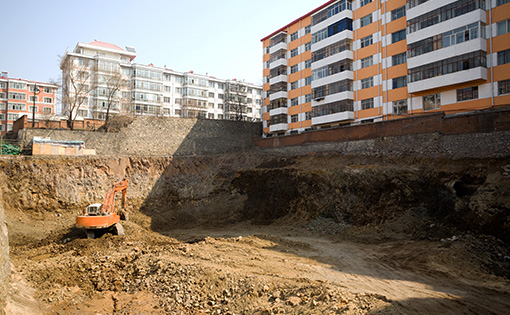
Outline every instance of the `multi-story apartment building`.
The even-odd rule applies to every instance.
[[[192,71],[186,72],[179,72],[163,67],[156,67],[151,64],[147,65],[137,64],[133,62],[137,54],[133,47],[121,48],[115,45],[98,41],[87,43],[78,43],[72,52],[67,52],[62,59],[61,68],[63,75],[63,113],[75,112],[78,118],[89,118],[104,119],[109,106],[111,113],[133,113],[139,115],[156,115],[176,117],[197,117],[213,119],[261,120],[262,88],[256,85],[235,80],[223,80],[207,75],[196,74]]]
[[[485,109],[510,104],[510,0],[333,0],[326,3],[262,39],[264,68],[263,122],[265,136],[288,134],[340,125],[372,122],[438,111],[450,113]]]
[[[20,79],[8,78],[7,72],[2,72],[0,79],[0,134],[4,134],[12,129],[12,124],[20,117],[24,115],[28,116],[31,121],[35,113],[35,120],[48,119],[56,113],[57,96],[58,86],[53,84]]]

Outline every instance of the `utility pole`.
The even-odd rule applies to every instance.
[[[38,89],[37,85],[34,85],[34,92],[33,101],[32,118],[32,129],[36,128],[35,127],[35,116],[36,108],[35,103],[36,97],[36,93],[39,93],[39,89]]]

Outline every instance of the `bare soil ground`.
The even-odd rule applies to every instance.
[[[496,241],[464,234],[439,241],[413,240],[388,236],[375,227],[354,228],[328,225],[327,220],[303,227],[292,227],[275,225],[257,226],[241,223],[217,228],[172,230],[157,233],[150,230],[150,219],[139,212],[125,223],[126,237],[107,234],[96,240],[84,239],[82,233],[73,229],[74,214],[66,214],[38,219],[13,213],[8,216],[11,248],[11,296],[7,309],[7,314],[439,314],[507,314],[510,309],[510,282],[508,278],[493,275],[485,268],[490,267],[491,255],[505,254]]]

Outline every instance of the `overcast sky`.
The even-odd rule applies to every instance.
[[[134,46],[137,52],[136,63],[145,64],[151,63],[158,67],[166,66],[176,71],[184,72],[192,70],[196,73],[210,75],[223,79],[241,79],[258,84],[262,84],[262,52],[261,39],[326,2],[326,0],[221,0],[217,1],[205,0],[186,1],[178,0],[92,0],[88,1],[54,0],[29,0],[21,1],[11,0],[2,2],[2,48],[0,52],[0,70],[9,72],[9,77],[47,82],[60,77],[59,58],[67,50],[73,50],[78,42],[90,42],[95,40],[113,43],[121,47]]]

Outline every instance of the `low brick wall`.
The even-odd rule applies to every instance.
[[[428,115],[417,116],[413,117],[366,124],[306,132],[301,134],[279,137],[254,139],[256,145],[263,148],[292,146],[325,142],[341,142],[374,139],[389,137],[405,136],[422,134],[435,133],[446,135],[453,135],[475,133],[487,133],[497,131],[510,130],[510,107],[492,110],[450,115],[446,115],[441,112]]]
[[[87,149],[96,149],[96,155],[103,155],[124,156],[128,155],[139,156],[159,156],[217,154],[244,150],[254,147],[253,138],[261,135],[262,129],[261,123],[239,122],[224,120],[216,120],[177,118],[145,117],[136,117],[130,125],[115,133],[111,132],[107,133],[95,131],[72,130],[54,130],[28,129],[20,130],[17,137],[22,140],[23,147],[28,145],[34,136],[48,137],[54,140],[83,140]]]

